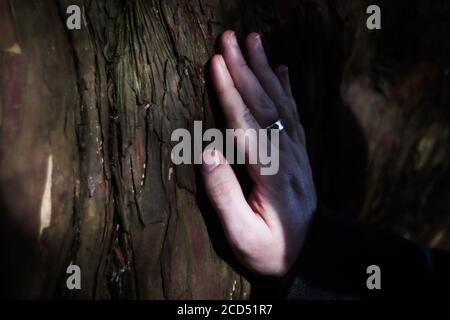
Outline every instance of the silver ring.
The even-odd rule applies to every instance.
[[[265,128],[267,130],[275,130],[282,131],[284,128],[284,126],[280,118],[279,120],[278,120],[274,123],[270,125]]]

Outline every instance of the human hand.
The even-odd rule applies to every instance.
[[[287,66],[279,66],[274,73],[269,65],[259,35],[253,32],[248,36],[245,43],[248,56],[248,66],[242,54],[233,31],[226,31],[220,38],[221,54],[213,57],[211,63],[211,71],[212,81],[228,125],[232,129],[257,129],[264,128],[281,118],[285,128],[279,134],[279,154],[280,168],[276,175],[262,176],[258,170],[258,165],[245,165],[254,184],[251,195],[246,200],[239,183],[231,167],[220,153],[206,150],[203,155],[202,173],[207,193],[223,225],[227,239],[239,260],[250,269],[260,274],[281,277],[287,274],[297,259],[304,243],[309,223],[317,206],[316,194],[309,162],[305,146],[305,137],[297,112],[296,104],[292,95]]]

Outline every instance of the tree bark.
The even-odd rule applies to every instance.
[[[170,158],[172,130],[179,128],[193,129],[193,120],[202,120],[204,129],[224,125],[219,108],[210,92],[207,65],[217,38],[224,29],[233,28],[241,37],[251,30],[262,33],[272,64],[286,63],[289,67],[301,117],[307,133],[309,151],[320,200],[339,212],[350,214],[398,233],[443,248],[450,248],[449,236],[443,228],[449,225],[448,209],[450,148],[448,75],[450,46],[445,36],[450,24],[444,16],[450,9],[448,1],[366,1],[352,2],[317,0],[296,1],[180,0],[67,0],[23,1],[1,0],[0,103],[0,192],[4,295],[12,297],[123,299],[245,299],[250,297],[251,285],[261,282],[244,271],[231,254],[218,221],[205,196],[195,166],[174,166]],[[382,7],[384,28],[380,31],[370,31],[365,27],[366,7],[374,2]],[[82,7],[82,29],[71,31],[66,28],[66,9],[71,3]],[[72,263],[81,267],[82,290],[68,290],[66,269]]]

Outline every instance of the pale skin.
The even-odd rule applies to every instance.
[[[245,44],[248,60],[245,60],[233,31],[225,31],[220,40],[220,54],[213,56],[211,63],[211,78],[229,128],[233,129],[264,128],[281,118],[285,128],[280,133],[280,169],[276,175],[262,176],[257,164],[246,166],[253,183],[253,189],[246,199],[238,180],[232,169],[221,154],[217,152],[205,151],[203,155],[202,174],[208,196],[220,219],[230,245],[241,263],[254,272],[268,276],[285,277],[299,259],[310,222],[317,205],[316,194],[306,148],[304,131],[300,122],[295,101],[292,94],[287,66],[280,66],[274,70],[269,66],[259,34],[252,33],[247,36]]]

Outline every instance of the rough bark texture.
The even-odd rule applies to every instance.
[[[449,183],[450,174],[449,87],[450,48],[448,37],[450,5],[449,1],[329,1],[145,0],[60,0],[50,1],[0,0],[0,75],[0,177],[3,284],[8,296],[26,297],[175,299],[180,298],[248,298],[250,293],[249,277],[232,257],[218,222],[204,195],[194,166],[172,166],[170,134],[176,128],[192,128],[193,120],[204,120],[204,128],[223,125],[218,107],[208,90],[207,61],[213,53],[216,38],[226,28],[234,28],[241,36],[250,31],[262,32],[272,63],[288,63],[307,137],[317,187],[321,201],[340,212],[357,216],[405,236],[444,248],[450,248]],[[66,9],[71,3],[83,7],[82,31],[70,31],[65,28]],[[383,30],[370,32],[365,26],[367,6],[373,2],[381,5]],[[82,290],[67,291],[65,270],[70,263],[80,265],[82,272]]]

